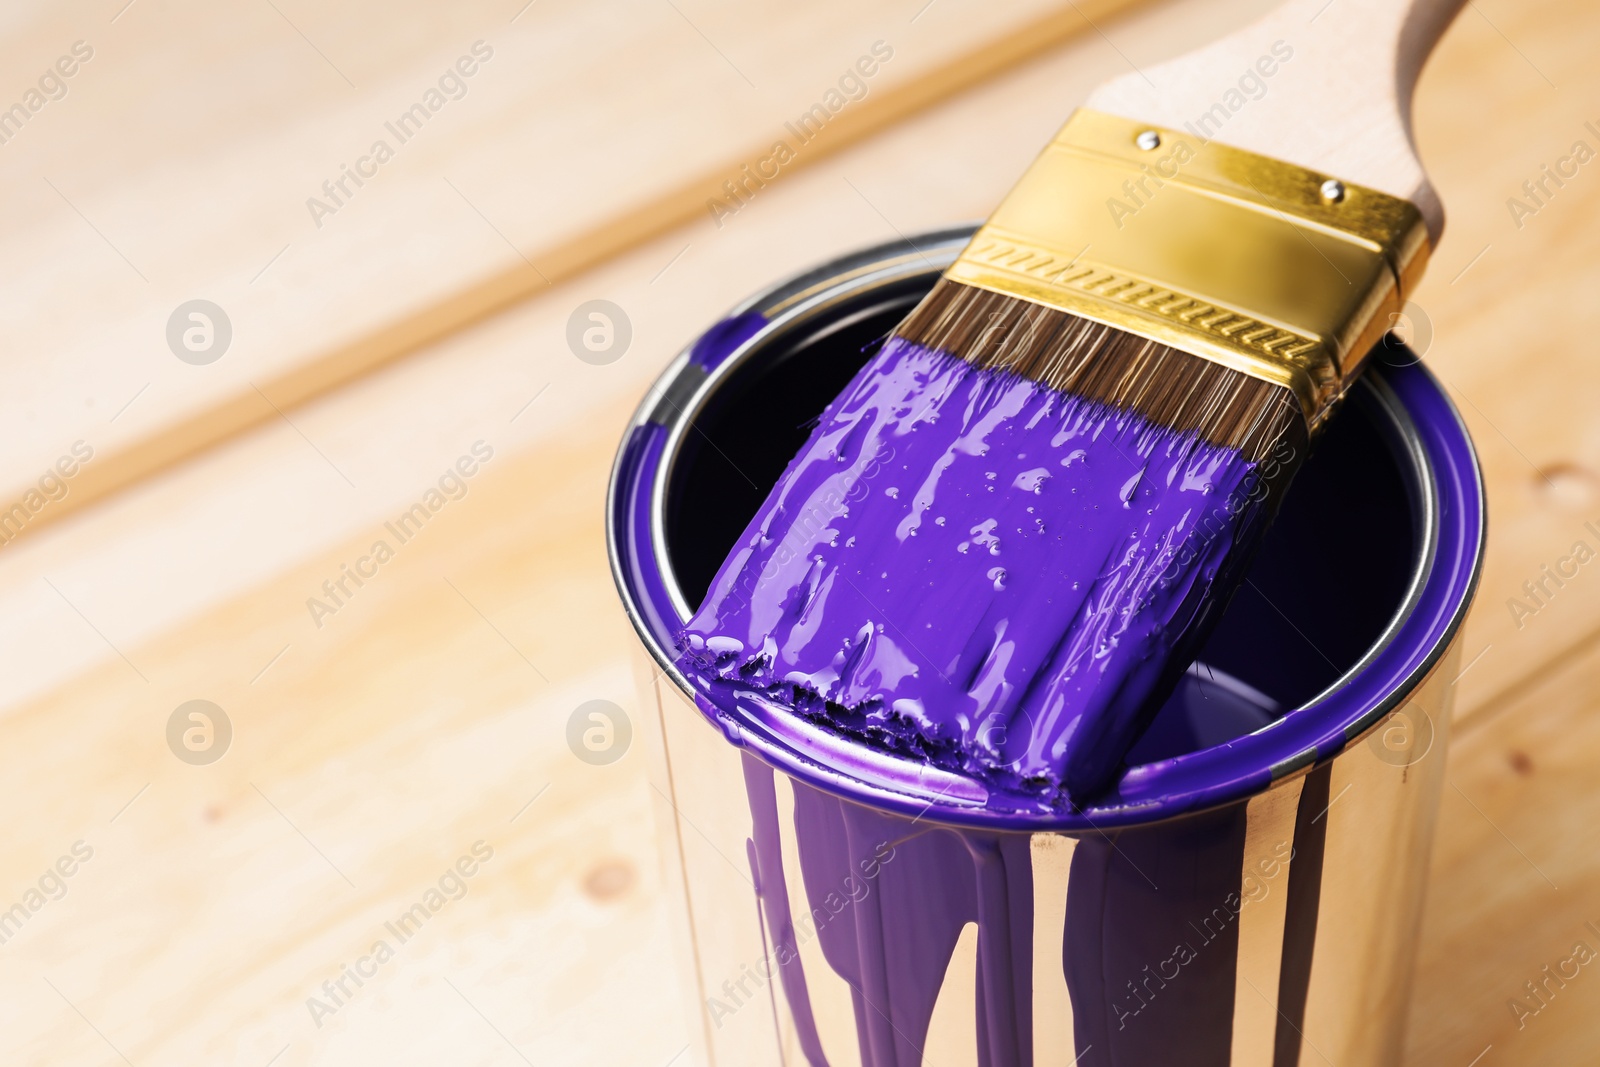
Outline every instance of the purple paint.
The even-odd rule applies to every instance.
[[[1073,852],[1062,957],[1073,1013],[1075,1048],[1085,1067],[1142,1067],[1149,1064],[1180,1063],[1197,1067],[1228,1067],[1231,1053],[1240,915],[1246,905],[1241,895],[1247,807],[1243,803],[1165,823],[1082,838]]]
[[[795,940],[797,923],[783,882],[782,843],[785,833],[795,835],[808,915],[800,920],[816,937],[828,966],[851,987],[862,1067],[920,1067],[931,1017],[957,942],[966,923],[978,923],[976,1022],[981,1067],[1011,1067],[1032,1062],[1032,877],[1027,835],[953,830],[852,804],[795,782],[794,826],[784,827],[778,814],[773,770],[749,756],[743,766],[752,807],[754,871],[766,926],[772,933],[775,970],[794,1017],[800,1044],[811,1067],[826,1067]]]
[[[726,685],[710,689],[681,674],[672,648],[688,614],[673,589],[686,589],[692,607],[752,513],[737,497],[738,474],[712,461],[723,454],[746,457],[781,440],[776,472],[802,441],[787,429],[815,418],[839,385],[813,400],[805,385],[839,363],[841,385],[860,364],[859,346],[894,326],[972,235],[966,227],[916,239],[933,266],[905,256],[901,242],[855,256],[825,286],[825,270],[799,276],[758,295],[745,306],[770,318],[767,328],[706,360],[714,368],[701,401],[665,413],[652,392],[623,439],[611,480],[605,529],[619,595],[647,650],[727,741],[802,781],[843,798],[947,825],[1082,834],[1156,822],[1256,795],[1281,776],[1336,756],[1401,702],[1447,651],[1476,589],[1485,539],[1484,491],[1471,439],[1444,391],[1417,358],[1397,343],[1374,354],[1371,367],[1309,460],[1260,554],[1269,557],[1280,539],[1285,561],[1319,558],[1319,569],[1294,568],[1289,581],[1257,562],[1210,644],[1226,638],[1251,654],[1224,666],[1290,709],[1270,728],[1197,750],[1135,759],[1111,787],[1080,810],[1024,802],[1001,807],[976,789],[925,779],[915,761],[874,759],[865,747],[826,743],[790,727],[796,717],[770,707],[763,695]],[[1386,591],[1363,603],[1375,563],[1389,566],[1391,555],[1417,583],[1399,619]],[[1328,640],[1359,635],[1361,666],[1329,690],[1324,676],[1306,688],[1306,665],[1340,674],[1356,661]],[[688,498],[697,517],[725,510],[726,536],[703,522],[688,536],[674,536],[675,516]],[[710,398],[732,395],[764,411],[758,427],[734,426]],[[863,265],[903,262],[904,270],[860,281]],[[792,305],[801,297],[817,310],[796,319]],[[792,353],[805,370],[798,378],[784,371]],[[1386,477],[1399,491],[1373,493]],[[696,460],[694,446],[715,443]],[[1296,651],[1302,630],[1311,642]],[[667,525],[664,540],[651,519]]]
[[[714,369],[742,344],[768,324],[768,320],[762,315],[754,312],[746,312],[722,320],[697,339],[690,351],[690,362],[709,370]]]
[[[749,842],[749,856],[753,878],[763,912],[765,940],[772,945],[780,984],[793,1015],[803,1051],[811,1064],[825,1063],[807,989],[785,878],[773,771],[748,754],[743,757],[743,769],[752,818],[753,837]]]
[[[685,635],[686,659],[710,691],[755,693],[857,739],[922,756],[1012,790],[1072,783],[1075,754],[1093,781],[1110,777],[1135,739],[1144,757],[1169,758],[1272,722],[1277,704],[1234,679],[1199,670],[1183,677],[1158,727],[1140,739],[1169,658],[1203,617],[1201,603],[1236,555],[1235,540],[1265,519],[1249,465],[1235,453],[1058,395],[1027,381],[977,372],[954,358],[891,341],[831,404],[720,570]],[[957,941],[967,922],[978,924],[975,1014],[979,1063],[991,1067],[1032,1062],[1033,883],[1028,835],[944,827],[850,803],[795,781],[794,827],[781,825],[772,768],[747,753],[743,767],[752,816],[751,864],[777,975],[809,1064],[825,1067],[796,932],[809,921],[828,966],[851,987],[863,1067],[913,1067],[923,1062],[927,1029]],[[1097,1044],[1108,1064],[1187,1054],[1196,1062],[1227,1062],[1237,924],[1218,920],[1238,898],[1244,807],[1083,842],[1073,864],[1062,964],[1075,1015],[1079,1054]],[[1155,998],[1150,974],[1183,938],[1200,943],[1187,963],[1185,994]],[[785,833],[794,833],[806,900],[790,901],[781,852]],[[1144,866],[1173,882],[1157,892]]]
[[[929,1025],[961,932],[969,921],[978,927],[974,1013],[978,1063],[984,1067],[1010,1067],[1034,1062],[1032,980],[1035,906],[1029,834],[946,827],[853,804],[794,780],[794,821],[787,826],[779,815],[774,770],[746,754],[743,769],[752,815],[751,867],[774,957],[768,964],[789,1005],[808,1065],[826,1067],[797,940],[814,935],[830,968],[851,987],[862,1067],[918,1067],[922,1064]],[[1084,1064],[1131,1065],[1175,1062],[1226,1065],[1230,1060],[1239,920],[1245,907],[1282,887],[1242,884],[1246,804],[1242,803],[1184,818],[1082,838],[1073,856],[1059,963],[1068,988],[1077,1053]],[[783,840],[792,833],[799,858],[803,897],[791,901],[784,873]],[[1173,701],[1241,701],[1190,675]],[[1288,964],[1309,972],[1311,937],[1302,937]],[[1313,814],[1326,804],[1325,790],[1311,795]],[[1313,892],[1309,927],[1316,922]]]
[[[751,692],[857,740],[978,778],[990,788],[992,804],[1083,802],[1109,784],[1195,648],[1268,514],[1254,466],[1235,452],[1051,390],[1025,379],[975,370],[959,359],[891,338],[829,407],[731,551],[680,641],[683,668],[711,687]]]
[[[717,483],[738,475],[687,459],[668,442],[670,426],[656,422],[654,393],[634,421],[619,451],[608,498],[607,533],[615,581],[639,635],[664,672],[694,696],[706,719],[734,744],[801,780],[861,803],[951,825],[1087,833],[1157,821],[1255,795],[1280,776],[1335,756],[1402,701],[1449,647],[1475,591],[1485,540],[1484,490],[1471,440],[1443,389],[1415,357],[1400,347],[1374,355],[1373,366],[1307,462],[1240,595],[1209,644],[1235,644],[1248,658],[1235,661],[1235,672],[1289,708],[1274,726],[1209,747],[1133,761],[1113,787],[1081,811],[1021,803],[1003,809],[968,789],[926,784],[914,763],[885,764],[861,746],[827,745],[792,728],[795,718],[751,692],[721,685],[714,691],[678,674],[672,647],[687,615],[670,592],[704,552],[707,584],[754,510],[735,512],[726,542],[659,539],[650,520],[657,486],[668,516],[690,483],[710,479],[696,494],[703,500],[718,500]],[[736,387],[770,412],[766,437],[787,423],[811,421],[827,401],[808,407],[798,391],[763,392],[773,340],[763,335],[741,360],[721,365],[714,387]],[[1406,611],[1386,634],[1400,601],[1382,591],[1364,605],[1375,567],[1400,567],[1404,581],[1421,576]],[[1339,687],[1322,691],[1329,674],[1305,687],[1308,664],[1337,674],[1355,663],[1330,637],[1372,642],[1382,632],[1385,639]],[[732,435],[700,410],[684,444],[708,438],[741,455],[763,441]],[[1418,501],[1431,501],[1432,553],[1421,555]],[[904,306],[890,305],[878,330],[892,328]],[[1310,572],[1295,563],[1311,553],[1325,566]],[[832,350],[811,346],[808,360],[827,360]]]

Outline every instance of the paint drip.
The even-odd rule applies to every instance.
[[[1035,1011],[1070,1015],[1073,1057],[1116,1067],[1156,1063],[1226,1064],[1231,1062],[1241,914],[1247,906],[1286,889],[1289,854],[1303,847],[1302,865],[1320,864],[1321,831],[1281,842],[1260,870],[1245,871],[1246,803],[1081,839],[1060,838],[1047,860],[1036,856],[1040,843],[1027,834],[948,826],[850,803],[792,778],[793,816],[785,819],[773,768],[746,752],[742,766],[752,821],[748,858],[771,953],[766,967],[788,1006],[804,1062],[819,1067],[832,1063],[812,1006],[819,984],[844,982],[851,991],[857,1056],[863,1067],[915,1067],[964,1050],[929,1050],[930,1027],[941,993],[956,967],[971,966],[975,992],[971,1010],[979,1067],[1013,1067],[1064,1051],[1035,1049]],[[1202,668],[1186,675],[1139,748],[1152,759],[1181,754],[1220,736],[1233,737],[1271,722],[1283,709],[1237,681]],[[707,1002],[714,1019],[733,1013],[753,991],[730,985]],[[975,960],[960,962],[956,946],[967,926],[976,926]],[[1284,973],[1303,988],[1309,956],[1288,960]],[[1325,771],[1314,775],[1313,805],[1327,804]],[[1314,914],[1289,909],[1287,925],[1314,924]],[[797,859],[799,871],[786,870],[786,853]],[[1035,877],[1041,867],[1051,870],[1043,885]]]
[[[1060,805],[1085,802],[1115,779],[1129,750],[1188,665],[1269,518],[1269,496],[1257,465],[1233,450],[1005,373],[977,370],[957,357],[891,338],[828,407],[719,570],[702,605],[679,637],[680,663],[704,688],[750,691],[855,740],[978,778],[989,787],[992,807],[1017,798]]]

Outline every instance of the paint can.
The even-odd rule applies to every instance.
[[[1084,810],[1046,815],[990,812],[977,783],[783,722],[757,703],[700,699],[673,663],[673,638],[816,416],[968,241],[969,226],[866,250],[782,282],[746,300],[671,363],[628,426],[612,476],[606,519],[613,575],[638,637],[638,729],[649,737],[650,775],[696,1053],[710,1067],[788,1064],[875,1067],[1047,1064],[1369,1065],[1398,1062],[1459,657],[1455,640],[1477,583],[1486,528],[1481,476],[1468,434],[1439,385],[1403,346],[1388,340],[1301,471],[1238,596],[1109,795]]]

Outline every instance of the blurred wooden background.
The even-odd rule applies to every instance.
[[[458,4],[76,0],[12,5],[0,29],[1,115],[0,330],[0,510],[22,502],[21,532],[0,547],[0,911],[23,905],[0,947],[0,1061],[33,1064],[671,1064],[686,1046],[639,753],[594,768],[566,749],[566,720],[584,700],[632,704],[628,631],[606,571],[600,505],[620,428],[653,376],[695,332],[756,286],[857,246],[984,214],[1090,86],[1219,34],[1269,6],[1261,0],[1023,0],[999,13],[975,0],[732,4],[721,0],[473,0]],[[1427,362],[1449,386],[1481,448],[1492,505],[1490,554],[1457,685],[1456,724],[1406,1057],[1413,1065],[1590,1063],[1600,1047],[1600,980],[1585,970],[1535,1003],[1524,988],[1600,926],[1600,718],[1600,571],[1586,563],[1537,605],[1522,590],[1600,526],[1600,301],[1600,161],[1531,200],[1522,188],[1583,142],[1600,150],[1600,9],[1579,0],[1473,0],[1423,79],[1416,133],[1450,216],[1417,305]],[[879,43],[892,50],[865,89],[773,182],[719,226],[703,203]],[[465,488],[331,615],[315,621],[306,605],[478,441],[494,451]],[[308,1008],[478,841],[493,852],[451,901],[330,1013]],[[585,364],[566,347],[567,316],[596,297],[625,309],[633,341],[616,363]],[[191,767],[167,748],[168,717],[195,698],[224,708],[234,737],[219,762]],[[195,298],[224,309],[233,338],[214,363],[182,362],[167,345],[168,317]],[[334,199],[324,191],[382,138],[394,155]],[[385,127],[417,103],[439,105],[403,144]],[[63,483],[41,476],[77,443],[94,454]]]

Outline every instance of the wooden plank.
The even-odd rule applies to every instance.
[[[665,1062],[683,1042],[677,1002],[662,992],[668,941],[658,910],[648,794],[629,761],[601,768],[578,762],[564,747],[566,716],[582,701],[599,698],[630,705],[625,624],[614,609],[588,612],[577,628],[554,605],[611,605],[590,464],[560,463],[561,453],[498,458],[482,474],[514,492],[474,490],[439,517],[321,632],[310,627],[296,600],[338,569],[332,558],[314,559],[165,639],[125,649],[147,681],[119,660],[6,721],[8,775],[0,793],[16,818],[3,862],[6,908],[80,839],[92,853],[61,896],[27,919],[0,956],[7,1063],[105,1062],[108,1042],[132,1062],[265,1063],[287,1045],[282,1062],[516,1062],[480,1013],[533,1063]],[[168,751],[164,725],[177,703],[202,696],[225,708],[235,729],[231,750],[212,766],[185,766]],[[390,927],[481,839],[494,855],[404,944]],[[396,954],[343,996],[322,989],[381,942]],[[606,425],[574,443],[596,458],[609,447]]]
[[[1426,363],[1447,383],[1481,451],[1489,494],[1491,541],[1477,607],[1463,638],[1466,668],[1457,711],[1467,717],[1503,705],[1524,681],[1600,634],[1600,583],[1587,567],[1545,601],[1536,614],[1516,619],[1506,603],[1561,558],[1581,539],[1600,552],[1600,540],[1584,524],[1600,520],[1600,367],[1586,353],[1600,326],[1600,305],[1574,296],[1600,284],[1600,262],[1591,252],[1600,240],[1600,167],[1586,166],[1518,227],[1506,205],[1545,164],[1555,165],[1579,138],[1600,152],[1600,133],[1585,128],[1591,120],[1600,129],[1600,72],[1573,31],[1597,25],[1594,6],[1563,0],[1531,4],[1475,3],[1467,8],[1423,81],[1415,124],[1422,153],[1447,209],[1446,236],[1415,299],[1432,325]]]
[[[597,9],[585,5],[480,3],[399,13],[371,2],[328,11],[297,3],[236,16],[194,1],[127,11],[112,24],[40,10],[1,46],[25,69],[44,68],[80,40],[85,53],[60,102],[38,113],[4,146],[14,160],[0,188],[34,222],[9,239],[0,284],[10,296],[11,351],[52,353],[52,373],[42,376],[20,360],[0,376],[0,419],[17,428],[0,458],[0,500],[17,500],[64,447],[81,438],[95,451],[64,497],[16,525],[28,532],[247,427],[255,425],[675,226],[712,218],[708,204],[766,192],[744,168],[773,169],[776,181],[903,117],[1053,47],[1133,0],[1029,1],[996,12],[970,0],[945,0],[937,10],[869,8],[836,0],[816,5],[665,4],[628,0]],[[169,316],[198,295],[224,310],[233,339],[213,364],[191,367],[168,351]],[[186,42],[196,46],[157,74],[151,61]],[[420,101],[425,130],[399,118]]]
[[[1538,1067],[1592,1062],[1600,1037],[1600,848],[1600,792],[1596,792],[1594,767],[1600,756],[1600,724],[1595,693],[1600,690],[1600,650],[1592,646],[1567,666],[1530,680],[1522,692],[1493,713],[1474,718],[1452,743],[1423,930],[1405,1062],[1416,1064],[1468,1063],[1488,1049],[1482,1063]],[[1572,958],[1579,942],[1587,946],[1586,964]]]

